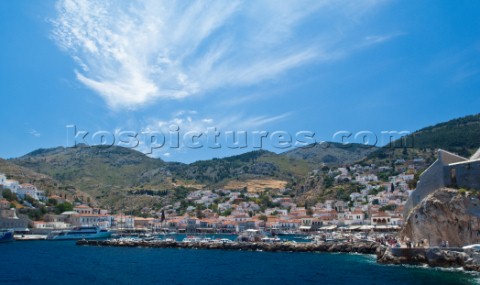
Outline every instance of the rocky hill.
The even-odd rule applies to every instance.
[[[61,147],[49,149],[40,149],[19,158],[9,161],[21,166],[52,177],[64,184],[88,193],[103,205],[119,206],[127,191],[142,190],[152,190],[159,195],[151,200],[140,197],[134,198],[129,201],[135,204],[134,200],[142,200],[142,204],[149,204],[157,202],[161,196],[165,195],[165,190],[173,188],[170,172],[166,169],[166,163],[160,160],[148,157],[141,153],[130,149],[118,147],[106,147],[99,146],[85,147],[81,146],[74,148],[65,148]]]
[[[23,167],[6,160],[0,158],[0,173],[4,173],[8,179],[16,180],[20,183],[29,183],[34,185],[38,188],[47,191],[47,194],[54,194],[71,197],[75,196],[88,197],[88,194],[75,188],[75,187],[66,185],[59,181],[45,174],[39,173],[29,168]]]
[[[13,159],[7,162],[22,168],[24,173],[29,170],[52,180],[50,185],[60,184],[64,187],[75,189],[88,193],[102,205],[114,207],[124,207],[124,203],[130,203],[132,207],[157,206],[174,201],[182,200],[190,190],[204,188],[235,187],[256,189],[262,185],[284,185],[292,190],[291,194],[301,203],[308,201],[313,202],[327,198],[336,198],[341,199],[358,190],[358,185],[352,182],[347,182],[341,185],[332,185],[329,170],[340,166],[353,164],[357,162],[366,165],[373,163],[379,166],[393,166],[396,159],[402,158],[408,160],[420,157],[425,159],[426,166],[436,159],[435,149],[441,148],[467,156],[475,150],[480,139],[480,115],[473,115],[439,124],[419,130],[407,137],[406,142],[414,142],[411,148],[367,147],[353,143],[347,147],[332,142],[327,145],[315,144],[278,154],[264,150],[254,151],[230,157],[199,161],[189,164],[167,162],[147,156],[137,151],[128,148],[94,146],[88,147],[40,149],[19,158]],[[26,181],[29,175],[24,175]]]
[[[128,195],[128,202],[151,206],[165,202],[184,198],[179,192],[185,193],[185,188],[190,189],[205,187],[240,187],[247,186],[255,189],[255,184],[261,184],[264,180],[268,181],[267,185],[276,184],[294,187],[305,178],[311,170],[320,168],[323,164],[334,165],[340,165],[344,163],[353,163],[372,151],[371,149],[364,149],[355,145],[348,148],[341,148],[334,144],[330,147],[325,149],[315,145],[309,148],[297,149],[280,154],[262,150],[250,152],[230,157],[199,161],[189,164],[167,162],[147,156],[135,150],[120,147],[84,146],[73,148],[64,148],[40,149],[18,158],[10,160],[11,163],[51,177],[65,185],[87,192],[102,204],[120,207],[119,203]],[[144,193],[149,193],[151,197],[145,197]]]
[[[371,153],[377,150],[379,148],[372,146],[366,146],[359,144],[353,144],[343,145],[339,143],[334,143],[330,142],[325,144],[317,144],[317,143],[300,148],[294,149],[281,154],[281,155],[291,158],[305,161],[313,167],[323,164],[330,166],[336,166],[348,164],[352,164],[361,160],[362,160]]]
[[[478,192],[471,192],[446,188],[442,188],[428,196],[410,212],[400,235],[402,239],[408,238],[412,241],[417,242],[423,240],[429,241],[430,246],[441,245],[442,241],[449,241],[449,246],[462,246],[467,244],[480,243],[480,202]]]
[[[257,179],[263,177],[285,179],[290,179],[290,177],[301,177],[307,174],[309,170],[309,165],[307,161],[286,157],[288,156],[279,155],[269,151],[259,150],[220,159],[216,159],[195,162],[191,164],[171,164],[167,167],[179,177],[189,180],[194,180],[208,185],[225,183],[232,179]]]
[[[368,155],[364,162],[367,163],[387,164],[396,159],[412,159],[416,157],[422,157],[432,163],[435,158],[435,150],[440,148],[460,155],[466,157],[471,156],[480,146],[480,114],[477,114],[455,119],[421,129],[407,136],[403,140],[404,143],[402,147],[402,140],[398,140],[391,144],[376,150]]]

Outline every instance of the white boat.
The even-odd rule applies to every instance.
[[[189,237],[184,238],[182,242],[185,243],[193,243],[200,242],[202,239],[198,237],[192,236],[187,236]]]
[[[14,235],[14,239],[18,241],[28,241],[41,240],[45,240],[47,237],[47,235],[42,235],[30,234],[26,235],[23,234],[19,235]]]
[[[223,238],[221,239],[220,239],[216,242],[223,243],[233,243],[233,241],[229,239]]]
[[[89,239],[99,239],[112,237],[111,236],[112,233],[108,230],[104,229],[94,226],[82,226],[67,230],[57,231],[53,232],[47,236],[47,240],[68,240]]]
[[[213,241],[213,239],[206,237],[202,238],[201,238],[199,242],[202,243],[212,243]]]
[[[281,239],[277,237],[263,237],[261,240],[262,242],[269,243],[281,242]]]

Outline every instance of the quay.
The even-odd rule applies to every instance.
[[[330,252],[349,253],[372,254],[376,254],[377,250],[381,245],[377,242],[370,241],[350,242],[325,242],[317,243],[313,242],[307,243],[281,242],[276,243],[256,242],[234,242],[224,243],[212,242],[208,243],[196,242],[187,243],[185,242],[169,241],[117,240],[80,240],[76,242],[77,245],[90,246],[135,247],[162,248],[195,249],[220,250],[237,250],[254,251],[277,252]]]

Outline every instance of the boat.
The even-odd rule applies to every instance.
[[[281,242],[281,239],[277,237],[263,237],[262,239],[261,237],[261,242],[270,243]]]
[[[215,239],[214,243],[215,242],[216,243],[220,243],[224,244],[229,243],[233,243],[233,241],[229,239],[223,238],[221,239]]]
[[[47,235],[42,235],[30,234],[24,235],[26,234],[22,234],[20,235],[14,235],[14,239],[17,241],[28,241],[41,240],[45,240],[47,237]]]
[[[266,233],[259,230],[252,229],[248,229],[246,230],[237,236],[237,241],[240,242],[257,242],[261,241],[262,238],[267,237],[267,235]]]
[[[193,236],[189,236],[185,238],[181,241],[184,243],[193,243],[200,242],[202,239],[198,237]]]
[[[109,230],[100,228],[95,226],[80,226],[82,227],[77,227],[69,230],[55,231],[47,236],[47,240],[68,240],[89,239],[98,239],[109,238],[113,234]]]
[[[9,242],[14,241],[14,231],[12,230],[1,230],[0,228],[0,242]]]

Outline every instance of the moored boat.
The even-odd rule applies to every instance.
[[[112,237],[111,236],[112,233],[108,230],[104,229],[94,226],[84,226],[80,227],[77,227],[70,230],[65,230],[53,232],[47,236],[47,240],[68,240],[89,239],[100,239]]]
[[[193,236],[189,236],[185,238],[181,241],[184,243],[191,243],[200,242],[202,239],[198,237]]]

